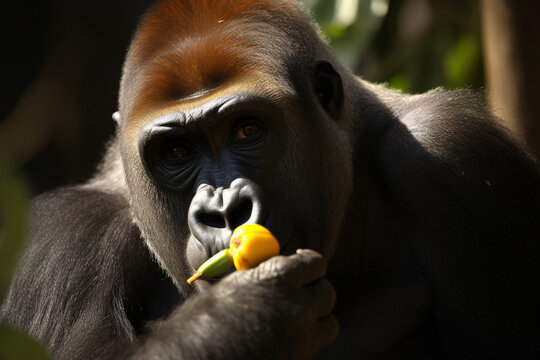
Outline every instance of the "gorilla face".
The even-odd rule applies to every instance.
[[[187,292],[184,282],[202,262],[228,245],[229,238],[234,228],[245,223],[258,223],[270,229],[280,242],[282,254],[290,254],[299,248],[311,248],[328,256],[339,233],[339,229],[352,186],[350,141],[340,119],[340,110],[343,104],[343,91],[340,77],[329,62],[309,60],[311,64],[291,76],[292,66],[284,67],[284,60],[277,58],[246,60],[246,53],[236,53],[238,61],[219,65],[197,76],[177,72],[187,49],[182,49],[176,58],[167,51],[167,67],[162,64],[156,76],[156,59],[150,58],[134,67],[128,60],[123,77],[130,79],[130,87],[139,89],[129,97],[121,97],[122,120],[120,128],[124,166],[135,219],[151,251],[180,288]],[[215,53],[227,53],[226,49],[216,47]],[[202,57],[200,67],[208,62]]]
[[[178,196],[183,204],[190,203],[188,215],[181,226],[189,225],[191,235],[188,241],[188,263],[193,268],[198,267],[205,259],[228,246],[228,241],[234,228],[245,223],[260,223],[272,228],[285,240],[291,236],[291,221],[287,224],[268,214],[270,206],[266,195],[272,192],[270,179],[283,155],[287,140],[283,122],[284,116],[280,108],[260,96],[253,94],[231,94],[213,99],[192,110],[170,113],[151,122],[144,127],[141,133],[139,146],[140,154],[148,174],[159,188],[173,196]],[[287,209],[287,200],[279,197],[274,206]],[[289,214],[284,211],[281,216]]]

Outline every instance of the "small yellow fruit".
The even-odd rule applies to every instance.
[[[190,284],[198,279],[209,279],[219,275],[232,267],[233,263],[237,270],[245,270],[256,266],[263,261],[279,254],[280,248],[279,243],[269,230],[262,226],[257,224],[249,224],[240,226],[234,230],[230,240],[230,248],[222,250],[213,256],[201,265],[195,274],[186,281]]]
[[[271,257],[278,255],[280,250],[279,243],[269,230],[258,224],[249,224],[238,227],[233,233],[230,240],[230,251],[233,257],[234,263],[237,270],[242,270],[251,268],[256,266],[263,261]]]

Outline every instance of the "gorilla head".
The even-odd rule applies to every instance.
[[[178,286],[183,287],[186,279],[205,259],[227,246],[232,229],[244,223],[259,223],[269,228],[277,237],[285,254],[293,253],[297,248],[311,248],[328,255],[333,251],[352,186],[350,120],[341,78],[332,65],[336,63],[325,44],[321,42],[311,21],[299,6],[289,1],[240,1],[235,3],[202,1],[165,1],[152,10],[143,21],[129,50],[121,84],[120,107],[121,118],[119,131],[124,166],[135,218],[150,249]]]

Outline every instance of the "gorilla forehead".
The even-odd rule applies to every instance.
[[[244,75],[264,71],[266,78],[274,77],[284,84],[289,78],[290,67],[301,67],[309,62],[306,58],[314,53],[310,41],[299,42],[293,39],[303,38],[308,39],[307,32],[316,35],[317,29],[312,23],[298,22],[297,17],[309,18],[296,1],[196,1],[165,1],[154,8],[144,19],[128,52],[121,84],[120,101],[120,111],[124,119],[129,118],[141,108],[148,108],[149,102],[168,99],[181,99],[218,86]],[[295,14],[295,22],[290,15]]]
[[[275,82],[255,70],[250,75],[237,78],[211,89],[199,91],[184,98],[166,97],[160,97],[155,91],[150,88],[139,96],[130,117],[124,117],[123,130],[124,144],[133,143],[134,146],[142,128],[159,119],[173,116],[177,119],[189,115],[193,116],[210,108],[217,102],[221,102],[225,99],[236,98],[235,104],[242,103],[246,97],[251,99],[256,98],[265,99],[269,103],[284,110],[293,108],[292,103],[296,97],[294,89],[286,84]]]

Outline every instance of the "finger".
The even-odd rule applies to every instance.
[[[296,287],[305,285],[319,279],[325,275],[326,271],[326,260],[319,254],[313,250],[303,249],[296,252],[298,253],[288,256],[277,256],[270,259],[260,265],[258,270],[260,271],[262,276],[271,277],[288,286]]]
[[[319,350],[322,350],[336,340],[339,334],[340,328],[336,316],[330,315],[319,320],[319,324],[317,334],[315,339],[315,343],[319,345]]]
[[[291,264],[289,283],[292,286],[302,286],[313,282],[323,277],[326,273],[327,264],[325,259],[318,253],[312,250],[306,249],[299,249],[296,254],[289,257]]]
[[[313,311],[314,317],[317,318],[321,318],[329,315],[334,307],[336,300],[336,293],[334,288],[328,280],[324,279],[320,279],[315,282],[311,284],[306,288],[309,296],[310,311]]]

